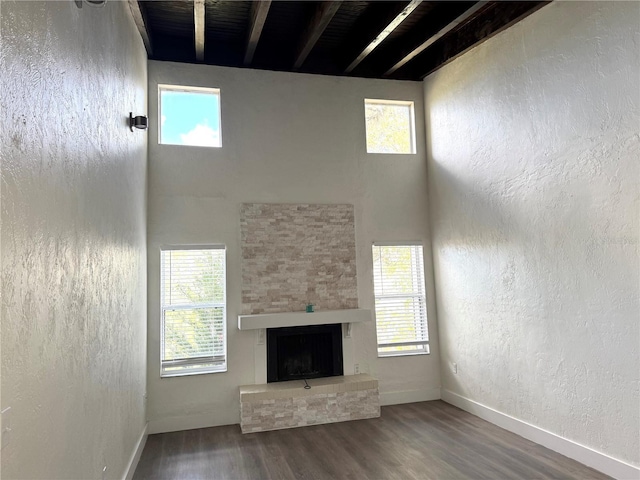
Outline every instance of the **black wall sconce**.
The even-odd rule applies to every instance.
[[[148,128],[148,120],[146,116],[137,116],[133,117],[132,112],[130,112],[129,119],[129,126],[131,131],[133,132],[134,127],[138,129],[145,130]]]

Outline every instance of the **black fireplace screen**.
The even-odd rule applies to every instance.
[[[267,382],[273,382],[300,379],[305,379],[343,375],[342,339],[341,324],[331,324],[329,325],[322,325],[291,327],[267,329]]]

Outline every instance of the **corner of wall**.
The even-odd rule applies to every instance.
[[[138,440],[132,453],[129,461],[125,469],[124,475],[122,476],[123,480],[132,480],[136,469],[147,441],[148,435],[148,422],[142,431]]]

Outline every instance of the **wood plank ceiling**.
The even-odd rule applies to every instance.
[[[128,0],[150,58],[158,60],[334,75],[419,80],[485,40],[509,27],[549,2],[545,1],[302,1],[173,0]]]

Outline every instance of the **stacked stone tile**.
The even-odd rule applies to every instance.
[[[296,381],[262,385],[240,386],[241,414],[241,428],[243,433],[248,433],[354,420],[380,417],[378,381],[367,375],[361,374],[347,377],[332,377],[307,381],[313,388],[305,390],[303,381]]]
[[[308,303],[314,304],[317,310],[333,310],[357,308],[356,250],[353,205],[267,204],[243,204],[241,210],[242,296],[242,314],[276,313],[295,311],[303,311]]]

